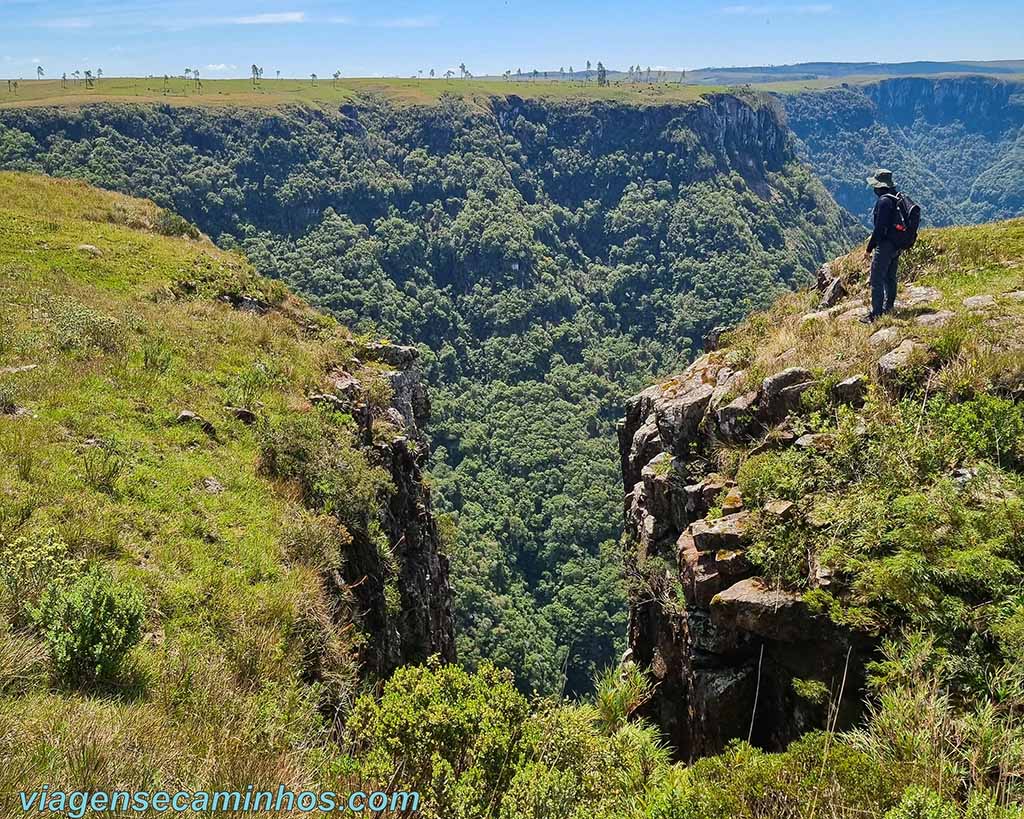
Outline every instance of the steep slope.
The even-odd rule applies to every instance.
[[[656,373],[676,368],[716,324],[731,323],[806,279],[827,256],[846,249],[850,223],[797,159],[774,106],[764,97],[717,95],[696,103],[642,107],[595,101],[552,102],[499,96],[483,107],[447,97],[431,107],[396,108],[376,98],[363,98],[333,112],[295,108],[257,110],[114,106],[0,112],[0,163],[86,179],[105,187],[146,195],[182,213],[226,246],[242,245],[260,272],[287,282],[350,326],[371,322],[395,339],[422,344],[424,368],[434,389],[435,486],[442,506],[458,515],[460,537],[455,553],[461,657],[473,664],[485,656],[514,669],[524,690],[562,691],[564,666],[570,693],[588,689],[594,669],[612,662],[624,631],[624,594],[612,550],[619,528],[612,429],[618,405]]]
[[[790,126],[802,143],[803,153],[838,202],[868,225],[873,200],[863,181],[875,167],[888,167],[896,172],[900,184],[922,204],[926,221],[934,225],[963,224],[1017,216],[1024,213],[1024,83],[980,77],[937,78],[895,78],[859,86],[781,96]]]
[[[389,675],[399,664],[455,657],[447,566],[420,469],[428,453],[419,431],[429,406],[414,366],[415,351],[356,336],[288,293],[281,284],[260,278],[240,255],[219,250],[183,220],[150,204],[67,181],[4,172],[0,176],[0,724],[3,792],[80,779],[79,754],[101,783],[220,783],[305,782],[299,751],[326,743],[362,684]],[[51,759],[43,747],[64,749]]]
[[[1020,663],[1024,567],[1024,219],[987,226],[927,232],[903,262],[906,281],[895,315],[869,327],[856,320],[866,314],[865,263],[859,255],[841,259],[823,270],[824,294],[810,290],[783,299],[770,311],[754,315],[688,369],[632,398],[618,432],[626,497],[627,566],[631,581],[630,640],[633,658],[660,683],[648,709],[684,758],[719,752],[731,738],[751,738],[763,747],[780,748],[810,728],[850,724],[860,713],[866,665],[883,637],[900,637],[903,629],[923,632],[946,655],[953,697],[986,690],[1002,663]]]

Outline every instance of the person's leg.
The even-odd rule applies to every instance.
[[[892,253],[891,261],[886,271],[884,312],[888,313],[892,311],[894,307],[897,293],[898,277],[899,251]]]
[[[871,317],[876,318],[883,314],[886,299],[885,286],[889,262],[889,257],[881,245],[873,250],[869,281],[871,289],[871,300],[872,304]]]

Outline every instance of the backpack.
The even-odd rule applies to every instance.
[[[910,249],[916,242],[920,225],[921,207],[903,192],[895,194],[885,194],[893,197],[896,202],[896,222],[894,226],[894,234],[889,237],[895,246],[901,250]]]

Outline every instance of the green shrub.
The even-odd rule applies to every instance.
[[[197,240],[201,235],[199,229],[174,212],[163,210],[158,215],[154,224],[155,231],[161,235],[175,237],[185,237]]]
[[[29,624],[32,607],[38,603],[49,585],[61,582],[79,570],[77,561],[72,558],[67,544],[54,530],[22,535],[5,545],[0,542],[0,590],[2,594],[2,610],[11,624],[19,628]]]
[[[769,452],[750,458],[742,464],[737,475],[737,482],[744,498],[753,505],[760,505],[773,499],[798,500],[807,492],[809,475],[808,464],[808,456],[798,450],[788,450],[781,452]]]
[[[984,458],[1003,465],[1019,464],[1024,458],[1024,407],[1014,401],[989,394],[982,394],[971,400],[960,403],[952,403],[940,397],[929,403],[929,413],[931,424],[944,432],[950,442],[965,459],[975,459]]]
[[[885,814],[885,819],[960,819],[960,813],[954,804],[946,801],[939,795],[929,789],[919,786],[912,786],[906,790],[899,804],[894,807]]]
[[[400,668],[387,683],[380,701],[366,695],[358,700],[345,730],[356,752],[362,757],[365,776],[371,781],[397,789],[419,790],[426,817],[485,817],[495,814],[517,767],[524,762],[524,726],[531,708],[527,700],[516,690],[510,673],[486,664],[473,675],[456,666],[432,665]]]
[[[315,511],[333,515],[352,531],[367,532],[377,511],[381,496],[391,489],[390,479],[384,469],[369,464],[365,456],[355,445],[351,420],[345,416],[330,412],[313,411],[286,415],[261,429],[260,456],[263,469],[274,477],[297,483],[308,506]]]
[[[53,298],[48,305],[51,334],[54,346],[59,350],[65,352],[79,351],[86,352],[97,350],[107,353],[118,352],[124,345],[124,330],[120,322],[111,317],[102,314],[69,298]]]
[[[35,613],[35,618],[47,642],[54,670],[62,680],[73,686],[115,679],[126,655],[140,640],[144,613],[142,599],[136,591],[118,584],[102,569],[93,568],[69,585],[51,584]]]

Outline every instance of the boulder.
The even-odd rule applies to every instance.
[[[749,521],[749,512],[741,512],[714,520],[698,520],[689,528],[698,552],[704,552],[741,549],[745,544],[745,536]]]
[[[784,642],[797,642],[814,639],[817,622],[799,595],[779,588],[772,588],[762,577],[751,577],[740,580],[716,595],[711,602],[712,622],[721,627],[744,631],[769,640]]]
[[[965,298],[962,302],[963,306],[971,310],[982,310],[992,308],[996,306],[996,302],[994,296],[986,294],[982,295],[977,295]]]
[[[419,352],[415,347],[391,344],[386,342],[371,342],[365,346],[372,358],[383,362],[394,368],[402,370],[410,368],[415,363],[419,356]]]
[[[698,430],[715,388],[710,384],[701,384],[680,395],[665,399],[656,404],[655,415],[656,423],[662,442],[681,455],[689,449],[689,444],[697,438]]]
[[[778,399],[784,389],[793,386],[813,382],[813,375],[809,370],[799,367],[789,367],[764,379],[761,386],[761,398],[769,406]]]
[[[821,301],[819,305],[819,309],[827,309],[836,305],[844,299],[848,294],[847,290],[841,278],[837,277],[830,280],[824,289]]]
[[[224,407],[225,411],[233,417],[247,425],[251,425],[255,423],[257,419],[256,415],[250,408],[231,406],[229,405]]]
[[[721,503],[721,507],[723,514],[727,516],[735,514],[743,510],[744,506],[742,495],[738,487],[732,487],[726,493]]]
[[[78,245],[76,249],[81,252],[86,253],[94,257],[101,257],[104,253],[95,245],[83,243]]]
[[[765,514],[777,520],[782,521],[792,519],[795,515],[797,510],[796,506],[793,502],[786,500],[779,499],[768,502],[764,507]]]
[[[215,436],[216,432],[213,424],[208,421],[198,414],[193,411],[187,409],[179,412],[175,422],[180,425],[195,425],[200,427],[204,433],[211,437]]]
[[[841,381],[834,385],[831,390],[831,396],[833,401],[838,404],[857,406],[864,404],[869,384],[869,380],[865,374],[857,374]]]
[[[846,310],[838,315],[837,321],[850,322],[856,321],[870,314],[871,308],[867,306],[857,306]]]
[[[1024,290],[1017,290],[1019,291],[1014,291],[1004,294],[1006,298],[1015,301],[1024,301]]]
[[[811,449],[818,451],[823,451],[831,448],[834,444],[834,436],[828,433],[808,433],[798,438],[794,443],[798,448]]]
[[[913,309],[939,301],[942,297],[942,293],[935,288],[921,285],[910,285],[904,289],[896,303],[896,306],[901,309]]]
[[[362,386],[360,381],[348,372],[337,370],[328,375],[327,380],[334,392],[353,401],[357,400],[362,390]]]
[[[931,312],[920,315],[915,318],[915,323],[921,326],[932,327],[941,327],[947,324],[956,314],[951,311],[939,311],[937,312]]]
[[[677,553],[684,596],[688,605],[707,608],[716,594],[750,572],[751,567],[742,550],[733,550],[725,549],[708,552],[703,552],[698,549],[692,535],[684,532],[677,541]]]
[[[879,379],[888,386],[905,386],[919,380],[922,363],[927,363],[928,357],[927,347],[911,339],[906,339],[898,346],[881,357],[878,362]]]
[[[899,333],[897,329],[893,327],[886,327],[875,332],[869,337],[868,342],[871,346],[876,347],[890,346],[896,342],[899,337]]]
[[[729,441],[739,441],[751,434],[756,425],[755,412],[758,396],[757,392],[750,392],[737,398],[727,405],[718,410],[716,414],[717,427],[722,437]]]
[[[19,374],[35,370],[39,366],[36,364],[28,364],[28,365],[0,367],[0,376]]]

